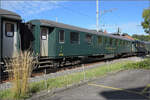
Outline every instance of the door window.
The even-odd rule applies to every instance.
[[[93,43],[92,42],[92,35],[88,34],[86,34],[86,42],[89,44]]]
[[[64,43],[65,37],[65,35],[64,30],[60,30],[59,33],[59,43]]]
[[[13,37],[14,35],[14,24],[10,23],[6,23],[5,26],[5,35],[8,37]]]
[[[41,28],[41,39],[43,40],[47,40],[48,29],[46,28]]]

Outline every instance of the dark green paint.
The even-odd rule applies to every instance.
[[[125,40],[121,40],[112,38],[112,45],[110,45],[110,37],[107,37],[103,35],[101,35],[102,39],[102,43],[100,45],[98,42],[98,36],[100,35],[92,34],[92,43],[90,44],[88,44],[85,40],[86,34],[91,34],[91,33],[80,32],[75,30],[65,29],[57,27],[55,27],[53,31],[48,35],[48,57],[54,58],[58,58],[63,56],[67,57],[68,56],[87,56],[98,55],[113,54],[117,55],[115,54],[127,53],[132,51],[132,42],[130,41]],[[35,25],[33,33],[35,38],[35,41],[33,43],[33,50],[34,50],[36,54],[40,54],[40,29],[41,25],[39,21],[35,20],[37,21],[31,21],[32,24]],[[70,41],[70,32],[77,32],[81,34],[79,34],[80,40],[79,38],[80,42],[79,44],[71,44]],[[60,30],[64,30],[65,34],[65,42],[63,43],[59,43],[59,32]],[[122,45],[119,43],[116,47],[115,42],[117,40],[120,42],[120,41],[129,42],[128,45]],[[107,42],[105,44],[105,38],[107,38]],[[50,27],[52,26],[48,26],[46,27]]]

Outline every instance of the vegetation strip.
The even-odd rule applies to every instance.
[[[78,83],[85,80],[89,80],[100,76],[103,76],[111,72],[115,72],[123,70],[132,69],[150,69],[150,64],[149,59],[147,59],[145,60],[140,62],[126,61],[122,61],[118,63],[110,64],[103,65],[103,66],[91,69],[81,72],[71,74],[57,77],[56,78],[52,78],[38,82],[31,83],[29,84],[29,88],[28,95],[21,96],[19,99],[22,98],[26,98],[32,96],[33,93],[36,93],[41,91],[44,90],[49,89],[47,90],[52,90],[52,89],[64,87],[72,84]],[[0,94],[0,98],[3,99],[10,99],[15,98],[15,97],[12,92],[11,89],[7,89],[9,90],[1,91]]]

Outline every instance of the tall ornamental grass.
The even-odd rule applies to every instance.
[[[31,75],[32,69],[34,65],[33,60],[32,53],[28,51],[24,51],[26,52],[20,52],[22,53],[18,54],[18,56],[8,62],[7,61],[7,65],[9,70],[9,77],[10,77],[13,84],[13,86],[11,90],[13,94],[13,98],[18,99],[22,97],[24,97],[28,96],[29,90],[29,86],[28,79]]]

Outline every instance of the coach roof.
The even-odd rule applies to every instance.
[[[57,27],[61,28],[68,29],[76,31],[84,32],[89,33],[100,35],[106,36],[114,38],[121,39],[125,40],[132,41],[132,40],[119,36],[117,36],[109,34],[105,34],[102,32],[98,32],[93,30],[89,30],[87,29],[74,26],[61,23],[55,22],[50,20],[40,19],[37,19],[29,21],[29,23],[32,22],[40,22],[41,26],[48,26]]]
[[[0,10],[0,16],[2,17],[9,18],[17,20],[21,20],[21,16],[13,12],[7,10],[1,9]]]

